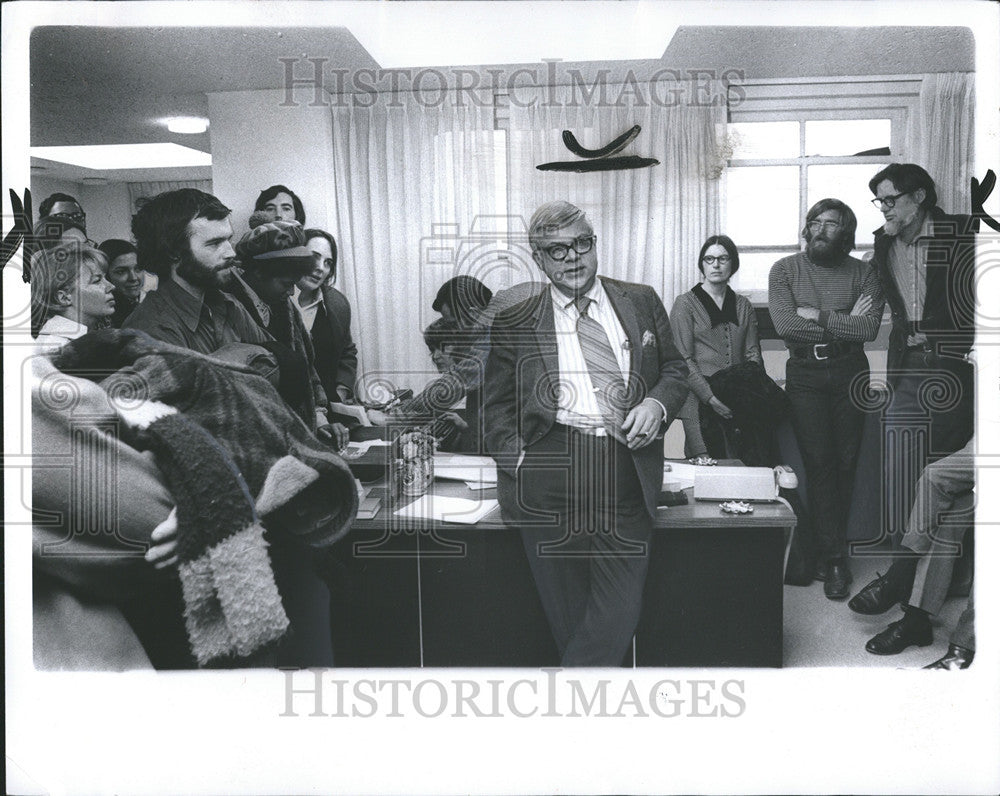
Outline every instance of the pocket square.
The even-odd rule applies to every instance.
[[[643,347],[652,346],[656,346],[656,339],[654,334],[649,330],[643,331],[642,339],[642,343]]]

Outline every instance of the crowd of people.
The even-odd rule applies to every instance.
[[[663,434],[675,418],[682,421],[689,461],[706,467],[725,457],[765,466],[778,465],[777,426],[789,418],[804,464],[809,507],[796,502],[795,571],[786,572],[786,583],[805,586],[819,579],[829,600],[846,600],[852,583],[847,527],[866,411],[874,404],[864,343],[876,338],[887,301],[892,315],[888,370],[889,399],[884,409],[885,531],[895,562],[847,603],[858,614],[882,614],[901,603],[905,615],[867,643],[868,652],[885,656],[932,642],[931,618],[942,606],[972,509],[974,230],[969,218],[942,213],[931,176],[916,164],[891,164],[871,177],[872,201],[885,217],[870,263],[854,257],[857,216],[839,199],[822,199],[807,212],[800,251],[775,263],[769,278],[769,316],[789,351],[784,390],[765,372],[755,308],[728,285],[741,264],[736,243],[722,233],[707,238],[698,254],[699,284],[676,298],[670,315],[652,287],[599,276],[597,234],[583,210],[562,200],[537,207],[528,225],[531,254],[543,278],[494,293],[471,274],[444,282],[431,307],[441,316],[422,332],[438,376],[417,394],[376,407],[356,393],[358,362],[348,299],[336,288],[338,245],[332,233],[306,224],[304,203],[284,184],[260,192],[246,232],[236,234],[226,205],[191,187],[159,194],[132,218],[132,240],[89,241],[84,210],[72,196],[55,194],[42,203],[31,241],[32,332],[39,348],[32,374],[36,454],[73,454],[76,470],[35,469],[35,663],[89,668],[223,666],[326,666],[334,663],[324,551],[348,534],[358,499],[353,476],[340,455],[359,419],[344,406],[361,403],[368,424],[390,428],[428,427],[444,450],[492,455],[497,465],[497,494],[505,522],[517,528],[563,665],[619,666],[638,622],[663,473]],[[975,653],[970,604],[938,668],[965,668]],[[58,546],[102,552],[69,566]],[[949,399],[925,408],[928,379],[942,386]],[[561,455],[564,471],[553,476],[552,460]],[[59,400],[67,384],[75,400]]]

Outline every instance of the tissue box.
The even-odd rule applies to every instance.
[[[695,500],[704,500],[721,501],[734,500],[763,502],[774,501],[777,496],[774,469],[766,467],[713,466],[707,467],[695,474],[693,493]]]

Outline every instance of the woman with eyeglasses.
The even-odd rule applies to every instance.
[[[314,267],[312,272],[298,281],[293,299],[311,336],[315,352],[315,368],[330,401],[347,402],[353,398],[357,367],[357,349],[350,334],[351,307],[343,293],[333,287],[337,274],[337,246],[334,237],[323,229],[305,229],[306,246],[313,253]]]
[[[713,235],[705,241],[699,254],[698,266],[704,280],[691,290],[677,297],[670,316],[675,342],[688,366],[691,392],[679,415],[685,432],[685,455],[697,461],[703,461],[710,455],[721,459],[726,456],[725,440],[713,434],[707,442],[702,432],[700,419],[703,407],[725,421],[733,420],[733,409],[715,395],[708,378],[721,370],[749,361],[762,363],[756,317],[749,299],[735,293],[729,286],[730,279],[739,270],[739,253],[733,241],[726,235]]]

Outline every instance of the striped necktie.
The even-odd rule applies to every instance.
[[[625,405],[626,388],[618,362],[605,331],[600,323],[587,314],[593,299],[580,295],[575,301],[579,314],[577,325],[577,335],[594,389],[596,399],[609,434],[624,443],[626,439],[620,427],[625,419]]]

